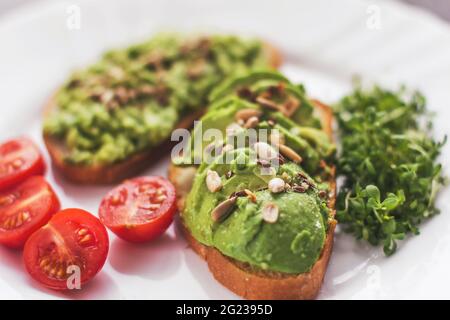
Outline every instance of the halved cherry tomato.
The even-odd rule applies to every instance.
[[[94,277],[102,268],[106,260],[109,247],[109,241],[106,229],[96,217],[82,209],[66,209],[54,215],[48,224],[36,231],[27,241],[24,248],[24,261],[27,270],[33,278],[46,287],[57,290],[64,290],[71,289],[69,282],[76,286],[76,277],[78,272],[80,286]]]
[[[162,177],[142,177],[126,181],[108,193],[102,201],[100,206],[99,213],[100,220],[119,237],[130,242],[140,242],[149,241],[163,234],[173,221],[173,217],[176,212],[176,196],[175,189],[172,184]]]
[[[43,158],[35,144],[30,140],[26,138],[19,138],[17,139],[11,140],[0,145],[0,190],[4,190],[26,180],[28,177],[36,175],[43,175],[45,171],[45,166]]]
[[[30,178],[21,184],[6,192],[4,191],[0,193],[0,244],[15,248],[21,248],[25,243],[31,234],[47,223],[50,219],[60,208],[59,200],[53,190],[43,177],[38,176]]]

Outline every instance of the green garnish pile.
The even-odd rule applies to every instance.
[[[427,115],[425,98],[418,92],[409,95],[404,88],[395,93],[376,87],[366,92],[357,86],[353,93],[341,99],[336,108],[336,114],[342,146],[341,154],[338,160],[338,172],[344,179],[344,184],[339,193],[337,205],[337,218],[347,231],[373,245],[383,245],[385,255],[391,255],[396,251],[397,245],[396,241],[404,239],[407,233],[419,234],[418,225],[425,219],[439,212],[433,204],[436,193],[445,182],[441,172],[441,165],[436,162],[446,138],[441,143],[430,137],[431,123]]]

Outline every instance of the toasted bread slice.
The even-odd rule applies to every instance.
[[[226,256],[213,247],[203,245],[194,238],[186,227],[182,224],[182,229],[191,248],[206,261],[211,272],[217,281],[236,294],[244,298],[253,300],[284,299],[296,300],[305,299],[314,299],[318,294],[322,284],[332,250],[334,233],[336,223],[335,219],[330,219],[325,242],[321,255],[309,272],[296,275],[256,270],[248,265]],[[191,188],[196,170],[195,166],[183,167],[171,166],[169,170],[169,179],[174,185],[177,191],[177,204],[181,215],[184,210],[185,200]],[[332,123],[333,115],[331,109],[315,99],[313,102],[320,117],[325,132],[332,138]],[[332,212],[332,218],[335,214],[335,205],[336,193],[335,172],[334,168],[329,182],[332,190],[328,204]]]
[[[168,140],[161,145],[135,154],[120,162],[106,165],[78,165],[67,163],[64,159],[68,151],[63,142],[58,139],[47,134],[44,134],[43,139],[48,150],[54,166],[62,173],[64,177],[73,182],[83,184],[109,184],[118,183],[137,174],[149,166],[149,164],[157,160],[168,152],[173,145]],[[278,68],[282,62],[282,57],[280,52],[274,47],[268,43],[264,43],[264,48],[265,54],[269,57],[270,65],[274,68]],[[176,128],[190,128],[195,120],[199,118],[204,113],[204,108],[197,112],[186,116],[179,122]],[[58,106],[53,96],[48,102],[45,107],[44,115],[50,112]]]

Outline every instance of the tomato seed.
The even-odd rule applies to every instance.
[[[159,196],[163,195],[164,193],[164,189],[160,188],[156,189],[156,195]]]
[[[118,193],[114,195],[111,199],[111,204],[115,206],[122,205],[124,203],[124,199],[120,193]]]
[[[24,160],[20,158],[16,159],[12,162],[12,167],[17,170],[18,169],[22,167],[24,163]]]
[[[4,206],[12,204],[16,199],[16,196],[14,194],[10,194],[5,196],[4,196],[0,198],[0,206]]]
[[[23,213],[22,211],[22,218],[24,221],[28,221],[30,218],[30,213],[28,211],[24,211]]]
[[[162,195],[156,198],[157,203],[158,202],[162,202],[168,198],[164,195]]]
[[[47,258],[43,258],[45,259],[41,259],[39,265],[42,269],[43,268],[46,267],[49,263],[49,259]]]
[[[84,228],[82,228],[78,230],[77,233],[78,235],[83,236],[87,234],[88,233],[88,229]]]
[[[66,272],[67,268],[63,268],[66,266],[62,266],[58,269],[57,273],[57,277],[61,279],[66,277]]]
[[[91,233],[87,233],[78,240],[78,243],[83,246],[90,246],[95,244],[95,239]]]

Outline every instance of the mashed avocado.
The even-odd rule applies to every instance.
[[[209,140],[203,141],[202,152],[211,144],[221,144],[234,146],[214,156],[212,162],[205,158],[199,167],[182,216],[184,223],[196,240],[206,245],[215,247],[225,255],[263,270],[296,274],[309,271],[321,254],[324,245],[331,212],[326,205],[329,188],[326,163],[333,155],[335,148],[321,128],[313,113],[313,109],[302,88],[294,85],[276,73],[254,72],[246,76],[230,80],[212,94],[213,102],[208,112],[202,119],[202,131],[215,127],[225,134],[231,125],[236,126],[236,115],[244,109],[248,113],[257,110],[258,123],[251,128],[267,129],[270,135],[276,129],[282,137],[281,144],[290,148],[294,153],[303,156],[302,162],[287,153],[282,159],[278,166],[267,168],[254,145],[237,146],[231,141],[217,141]],[[233,135],[245,134],[249,129],[245,123]],[[273,181],[283,184],[282,191],[274,189]],[[192,149],[192,156],[184,161],[203,155]],[[191,141],[201,133],[196,126]],[[293,111],[287,107],[295,102],[296,107]],[[262,136],[258,133],[257,140],[260,144]],[[267,208],[275,209],[275,214]]]
[[[150,147],[158,145],[167,139],[179,120],[185,115],[205,106],[209,92],[225,77],[242,73],[256,67],[267,67],[269,62],[263,51],[261,42],[254,40],[245,40],[230,36],[186,37],[172,34],[162,34],[146,42],[124,49],[107,52],[99,61],[86,69],[75,72],[56,95],[57,108],[46,118],[44,125],[44,132],[62,140],[69,150],[66,161],[81,165],[113,163],[125,159],[135,153]]]
[[[319,197],[316,191],[311,189],[303,193],[292,191],[274,194],[266,189],[269,181],[275,177],[282,177],[283,173],[289,172],[288,177],[292,182],[298,180],[297,173],[304,173],[300,166],[293,163],[283,164],[275,175],[261,175],[260,168],[256,163],[247,163],[243,166],[237,166],[235,162],[229,164],[219,164],[219,159],[212,164],[200,168],[192,189],[187,200],[184,222],[196,239],[206,245],[215,247],[224,254],[240,261],[245,262],[263,269],[288,273],[300,273],[307,272],[318,258],[320,254],[324,243],[328,218],[328,211],[325,204]],[[256,196],[256,202],[252,202],[248,197],[238,197],[234,212],[222,222],[216,222],[211,219],[211,212],[220,203],[228,198],[234,193],[246,189],[253,191]],[[223,189],[219,192],[209,192],[205,182],[208,170],[213,170],[219,173],[223,181]],[[276,223],[270,224],[264,221],[261,211],[266,203],[275,203],[278,207],[280,216]],[[247,154],[252,151],[246,149],[232,151],[238,159],[239,154]],[[233,172],[233,176],[227,180],[226,175],[229,171]]]

